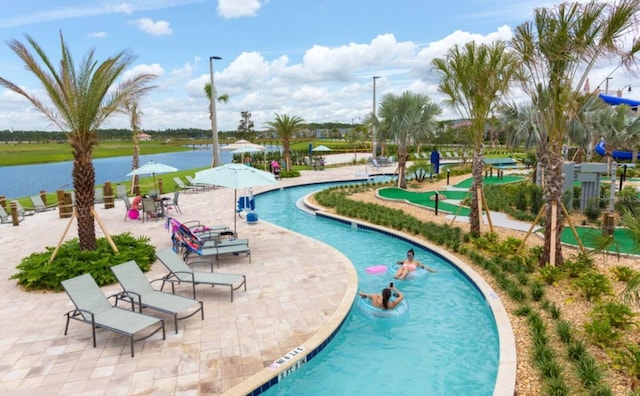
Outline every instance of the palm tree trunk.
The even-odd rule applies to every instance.
[[[283,144],[284,158],[286,166],[286,170],[289,171],[291,170],[290,149],[290,144],[289,140],[286,138],[284,139],[283,140]]]
[[[480,221],[482,221],[479,214],[480,198],[478,195],[478,191],[482,189],[483,181],[483,151],[482,146],[476,146],[474,149],[474,155],[472,161],[472,174],[473,182],[471,190],[470,225],[470,232],[474,235],[479,235],[481,230],[480,227]]]
[[[564,217],[561,209],[563,202],[562,197],[562,191],[564,179],[562,172],[563,159],[560,148],[553,145],[547,147],[544,157],[540,159],[544,166],[545,172],[545,199],[547,203],[546,210],[545,236],[546,234],[544,249],[539,263],[542,267],[552,262],[551,257],[555,265],[561,265],[563,262],[561,243],[561,235]],[[551,220],[554,216],[557,220],[554,228]],[[552,213],[555,206],[556,214]],[[555,233],[555,238],[549,237]],[[551,205],[555,202],[558,205]],[[554,248],[552,252],[552,244]]]
[[[74,149],[74,161],[72,175],[76,198],[76,205],[78,228],[79,244],[81,250],[95,250],[97,246],[96,242],[95,225],[92,210],[94,205],[95,183],[95,170],[92,161],[92,153],[90,149],[79,153],[77,149]]]
[[[137,138],[134,137],[134,143],[132,163],[132,170],[136,170],[139,166],[139,156],[140,150],[139,146],[137,142]],[[138,192],[139,190],[139,177],[138,175],[134,175],[132,179],[131,189],[131,193],[134,194]]]
[[[406,189],[407,184],[406,181],[406,165],[408,157],[406,147],[399,147],[398,154],[398,188]]]

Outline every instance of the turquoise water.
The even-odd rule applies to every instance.
[[[396,318],[373,318],[356,309],[352,309],[341,329],[327,347],[314,358],[267,391],[265,395],[375,395],[382,394],[405,395],[491,395],[494,389],[499,357],[498,338],[494,320],[488,305],[473,284],[462,274],[444,260],[404,241],[372,231],[357,229],[335,221],[309,215],[296,208],[295,203],[299,198],[324,187],[316,185],[292,188],[256,196],[257,211],[262,219],[325,242],[343,252],[354,264],[358,273],[360,290],[377,293],[393,279],[390,273],[369,274],[364,270],[369,266],[394,263],[403,258],[410,247],[416,249],[416,258],[439,272],[407,281],[395,281],[396,286],[405,294],[409,307],[406,313]]]

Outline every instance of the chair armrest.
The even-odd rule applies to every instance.
[[[120,291],[122,292],[115,293],[106,297],[108,298],[106,299],[115,298],[115,302],[114,306],[117,306],[119,299],[123,299],[123,300],[131,302],[131,311],[135,311],[134,298],[132,298],[130,294],[135,295],[133,296],[138,296],[139,303],[141,302],[141,298],[140,295],[134,292],[126,291]]]

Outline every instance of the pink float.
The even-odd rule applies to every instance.
[[[378,265],[374,266],[368,267],[366,269],[366,272],[371,273],[377,273],[386,272],[387,270],[387,266],[385,265]]]

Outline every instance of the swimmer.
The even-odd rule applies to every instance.
[[[358,293],[363,298],[369,298],[371,301],[371,303],[374,307],[386,310],[390,310],[395,308],[404,298],[403,294],[392,285],[388,288],[384,288],[381,294],[372,294],[361,292]],[[392,301],[391,300],[392,294],[397,297]]]
[[[397,264],[401,265],[396,272],[393,278],[402,280],[406,279],[407,275],[411,272],[415,271],[417,268],[421,268],[433,273],[437,271],[425,265],[414,259],[415,253],[413,249],[409,249],[407,253],[407,259],[399,262]]]

